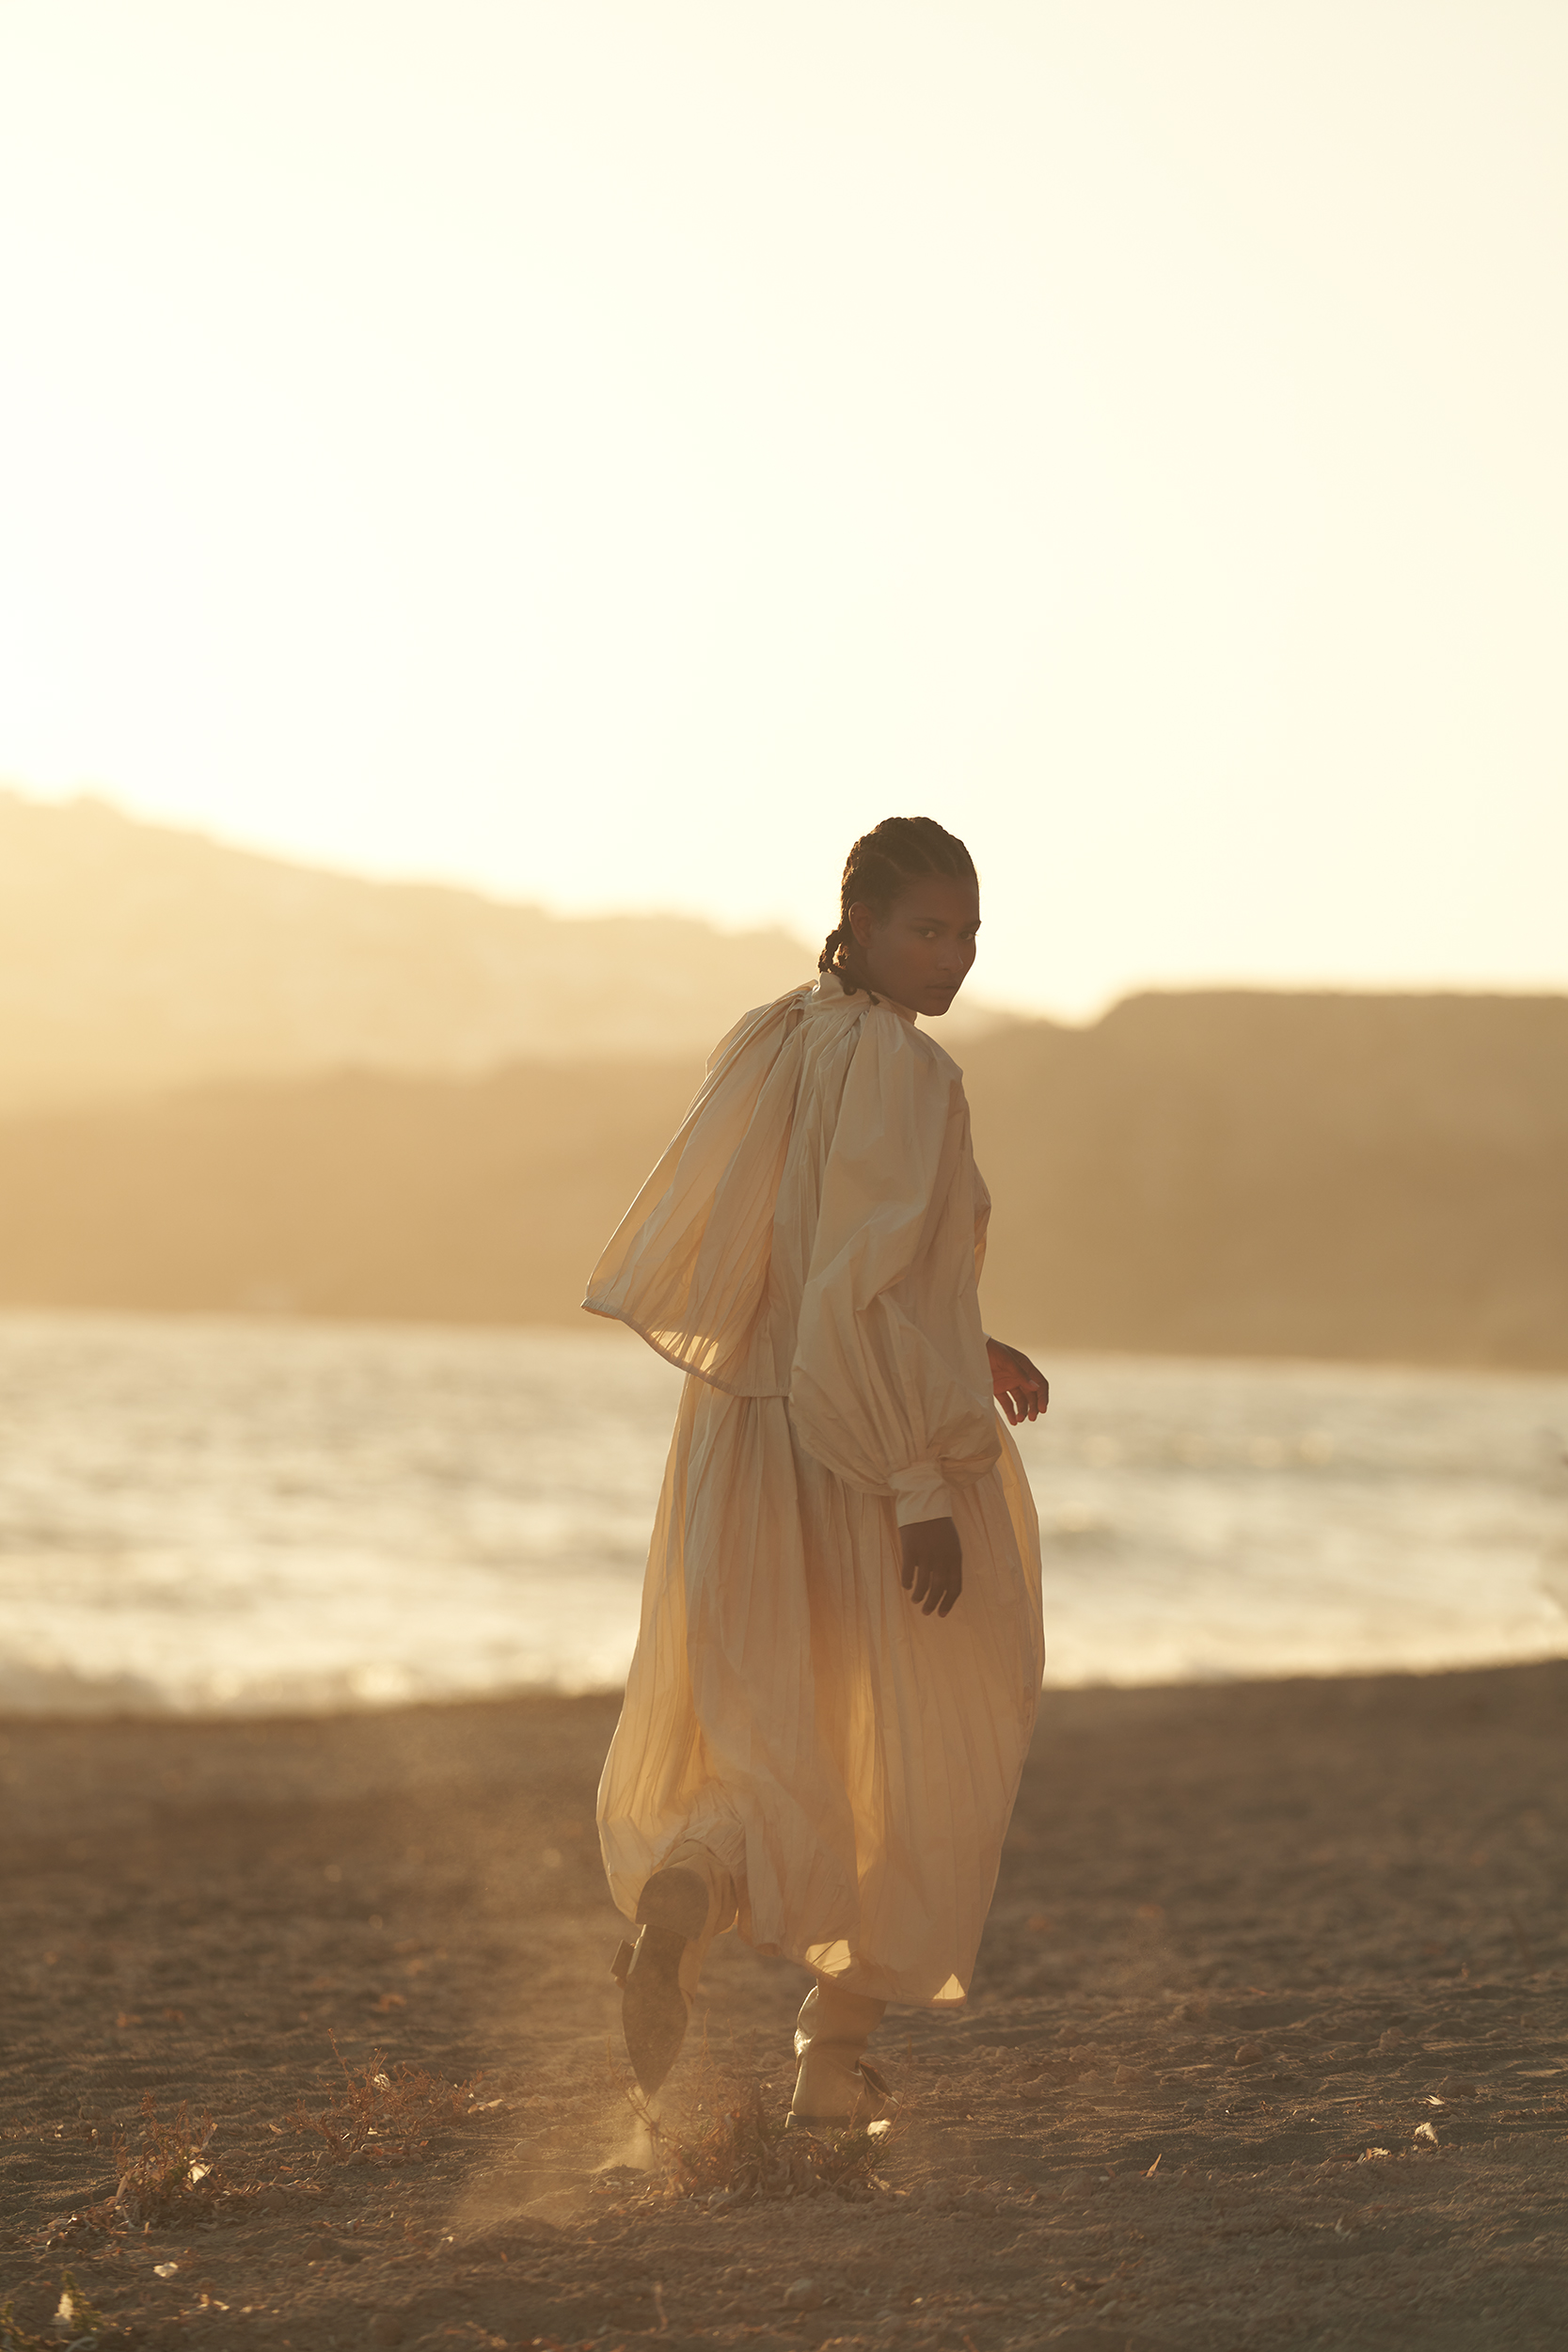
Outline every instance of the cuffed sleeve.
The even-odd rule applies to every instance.
[[[889,1473],[888,1484],[895,1499],[897,1522],[900,1527],[952,1516],[952,1495],[939,1464],[921,1464]]]

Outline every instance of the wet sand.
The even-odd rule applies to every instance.
[[[1048,1694],[968,2012],[957,2019],[893,2012],[875,2047],[903,2103],[869,2185],[730,2201],[673,2194],[627,2106],[610,1960],[622,1931],[598,1873],[591,1804],[615,1702],[546,1698],[269,1724],[0,1724],[4,2058],[0,2280],[15,2345],[41,2339],[162,2346],[864,2344],[978,2352],[1053,2342],[1077,2352],[1267,2346],[1568,2346],[1568,1663],[1437,1677]],[[756,2081],[770,2119],[787,2104],[789,2028],[806,1979],[725,1938],[713,1953],[702,2017],[667,2092],[666,2145],[697,2139]],[[184,2104],[215,2119],[206,2178],[148,2219],[149,2188],[115,2210],[116,2138],[138,2150],[150,2099],[165,2130]],[[90,2312],[51,2329],[67,2271]],[[310,2126],[338,2092],[334,2144]]]

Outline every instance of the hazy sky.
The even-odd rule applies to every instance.
[[[0,775],[39,793],[92,787],[134,809],[368,871],[445,875],[566,908],[656,905],[824,930],[848,839],[888,811],[929,811],[966,834],[981,866],[987,923],[976,993],[1081,1010],[1136,982],[1215,978],[1568,985],[1568,10],[1560,0],[0,0]]]

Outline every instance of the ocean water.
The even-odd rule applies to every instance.
[[[623,1677],[635,1635],[640,1581],[679,1377],[628,1335],[610,1327],[506,1332],[145,1317],[0,1314],[0,1711],[258,1714],[337,1709],[535,1688],[581,1691]],[[1039,1350],[1054,1391],[1049,1419],[1019,1435],[1042,1518],[1050,1681],[1127,1683],[1494,1662],[1568,1654],[1568,1379],[1312,1365],[1057,1356]]]

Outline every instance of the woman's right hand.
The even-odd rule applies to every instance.
[[[945,1618],[962,1590],[962,1558],[960,1542],[955,1521],[949,1517],[908,1524],[899,1530],[902,1556],[901,1581],[913,1602],[927,1615],[934,1613]]]

